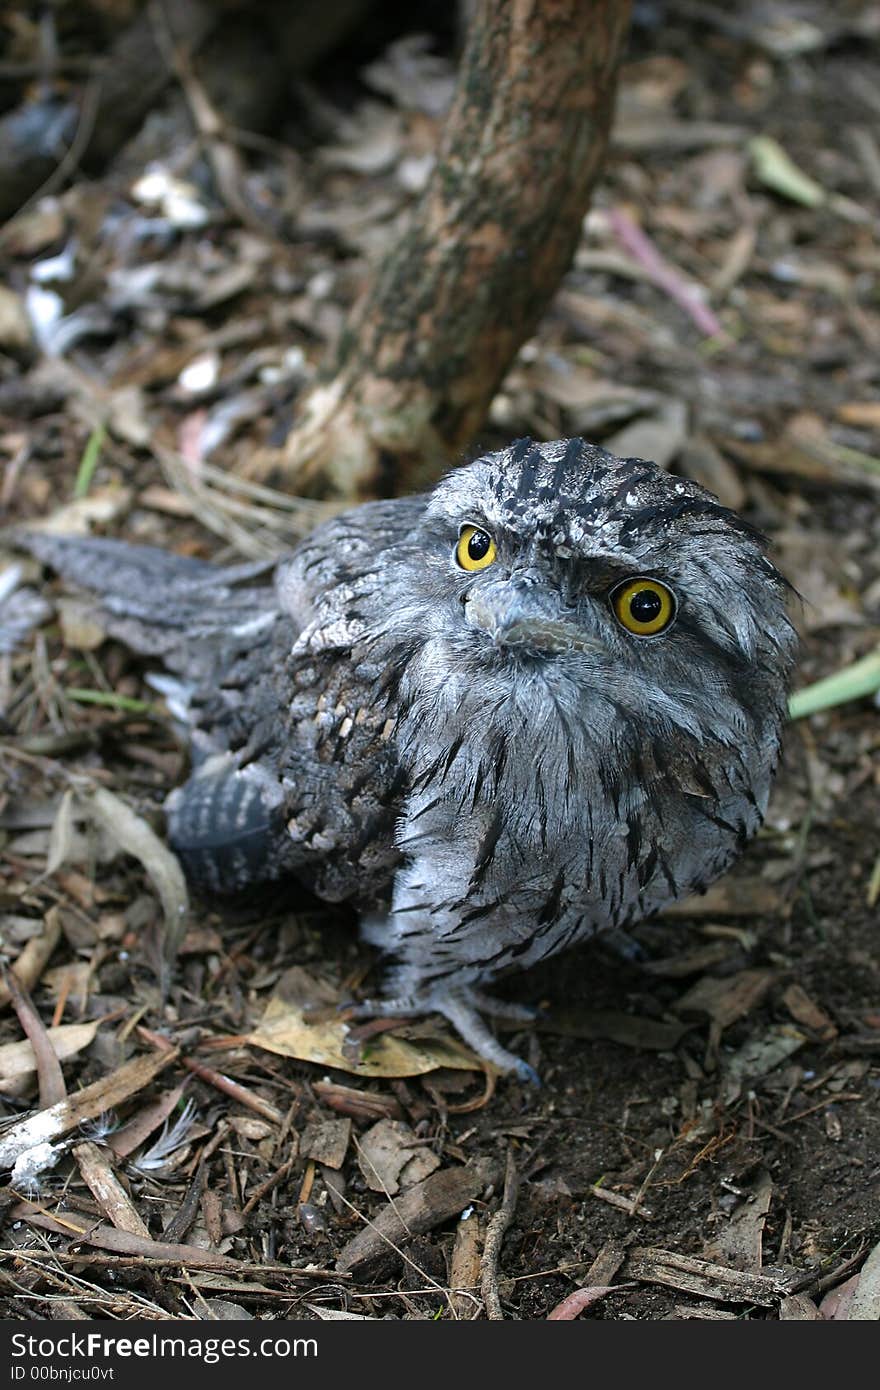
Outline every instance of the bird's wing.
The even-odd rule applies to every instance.
[[[194,881],[223,892],[293,871],[329,900],[356,897],[373,901],[383,896],[398,859],[393,831],[402,792],[401,774],[376,689],[377,669],[357,655],[356,646],[389,589],[385,563],[401,535],[417,523],[425,504],[420,498],[368,504],[320,526],[279,568],[273,585],[268,564],[246,563],[226,568],[123,542],[32,533],[17,536],[18,544],[71,582],[97,595],[99,618],[109,634],[142,654],[158,656],[177,678],[153,678],[168,699],[170,708],[190,725],[195,766],[192,777],[168,799],[169,837]]]
[[[227,650],[271,625],[281,614],[271,579],[272,561],[249,562],[226,567],[148,547],[107,539],[73,537],[20,529],[12,535],[15,544],[58,572],[64,579],[97,597],[96,618],[109,634],[143,655],[158,655],[171,670],[185,672],[188,679],[211,670],[218,646]]]
[[[300,631],[325,632],[330,643],[336,630],[342,638],[345,626],[360,617],[365,601],[368,605],[378,593],[389,593],[396,551],[423,518],[427,497],[419,496],[367,503],[329,520],[312,532],[277,569],[276,584],[280,604]]]

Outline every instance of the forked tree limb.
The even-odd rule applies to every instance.
[[[283,452],[256,460],[253,472],[299,494],[354,499],[409,490],[436,476],[474,436],[511,361],[536,324],[571,261],[606,150],[618,69],[629,18],[630,0],[476,0],[455,95],[429,184],[406,232],[380,267],[343,335],[331,370],[310,390]]]

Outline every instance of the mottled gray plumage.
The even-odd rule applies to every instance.
[[[363,935],[388,955],[383,1012],[443,1012],[470,1043],[503,1068],[529,1071],[499,1045],[479,1018],[495,1006],[478,991],[511,967],[524,968],[604,929],[623,928],[720,875],[761,822],[774,772],[795,638],[785,610],[786,587],[754,531],[705,491],[642,460],[620,460],[577,439],[536,445],[526,440],[453,471],[426,496],[365,504],[321,526],[279,566],[272,586],[257,564],[227,569],[116,543],[32,537],[28,547],[71,578],[101,592],[108,628],[140,650],[160,655],[178,679],[164,689],[193,727],[194,774],[168,801],[169,837],[193,880],[221,891],[292,873],[330,901],[352,899],[362,908]],[[643,578],[633,612],[651,614],[665,585],[676,601],[670,626],[650,636],[625,629],[612,601],[623,580]],[[473,572],[455,559],[463,527],[478,528],[477,550],[491,539],[494,561]]]

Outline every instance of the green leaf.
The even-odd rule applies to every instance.
[[[139,714],[154,714],[158,712],[155,706],[148,702],[115,693],[92,689],[76,688],[67,688],[65,692],[67,698],[79,703],[99,705]]]
[[[789,701],[789,714],[793,720],[831,708],[846,702],[869,696],[880,690],[880,648],[850,666],[795,693]]]
[[[753,138],[747,145],[757,178],[766,186],[785,197],[806,207],[815,208],[826,202],[827,196],[825,190],[798,167],[778,142],[771,137],[762,135]]]
[[[78,469],[74,487],[74,499],[81,499],[87,495],[100,458],[101,452],[106,435],[106,429],[103,423],[99,423],[93,430],[86,444]]]

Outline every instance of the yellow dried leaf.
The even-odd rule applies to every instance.
[[[248,1039],[251,1044],[274,1053],[338,1069],[362,1077],[404,1077],[421,1075],[439,1068],[470,1070],[484,1070],[484,1064],[453,1037],[440,1034],[412,1037],[388,1033],[369,1038],[359,1047],[353,1046],[349,1037],[352,1025],[338,1016],[307,1023],[302,1004],[276,995],[270,1000],[262,1019]],[[420,1034],[424,1025],[418,1024]]]

